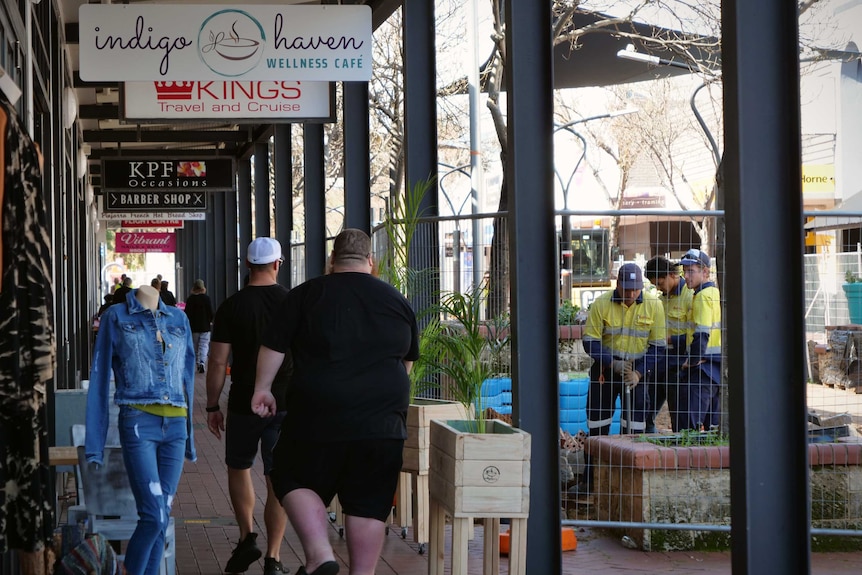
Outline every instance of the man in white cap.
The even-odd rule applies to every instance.
[[[286,524],[286,515],[274,493],[270,476],[273,464],[272,450],[277,440],[285,413],[285,396],[290,376],[290,355],[278,368],[274,378],[273,391],[277,405],[275,413],[266,417],[257,416],[250,407],[254,389],[258,352],[263,332],[288,295],[288,289],[277,283],[277,275],[284,260],[280,243],[270,237],[259,237],[249,244],[246,261],[250,276],[247,285],[226,300],[217,310],[213,325],[207,373],[207,426],[218,439],[225,430],[225,460],[228,467],[229,491],[241,537],[223,571],[229,573],[243,573],[263,554],[256,543],[257,533],[253,532],[255,496],[250,470],[260,449],[267,486],[264,517],[267,533],[267,551],[264,561],[264,575],[275,575],[289,572],[280,562],[280,547]],[[228,359],[232,351],[231,384],[227,405],[227,421],[222,414],[219,402],[224,386]]]

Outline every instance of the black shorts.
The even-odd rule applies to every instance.
[[[274,490],[280,502],[289,491],[301,488],[311,489],[321,498],[325,505],[329,505],[336,494],[345,513],[351,516],[377,519],[385,522],[390,514],[401,468],[404,439],[375,439],[334,442],[315,442],[281,437],[274,451],[275,464],[271,476]]]
[[[273,467],[273,449],[278,439],[285,412],[278,412],[274,417],[262,418],[255,414],[247,414],[228,411],[227,419],[225,425],[225,459],[227,466],[233,469],[247,469],[251,468],[257,455],[259,445],[264,468],[264,475],[269,475]]]

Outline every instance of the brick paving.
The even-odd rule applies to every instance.
[[[174,506],[177,542],[177,575],[218,575],[229,557],[238,535],[229,499],[223,444],[208,432],[204,422],[196,425],[197,463],[187,462]],[[629,574],[723,575],[731,573],[730,552],[646,552],[624,548],[617,539],[595,530],[578,529],[578,549],[563,554],[563,573],[567,575],[584,574],[596,575]],[[427,556],[418,554],[418,545],[412,541],[410,530],[405,540],[400,537],[400,527],[393,524],[386,539],[377,575],[411,575],[428,574]],[[858,575],[862,570],[862,552],[848,553],[817,553],[812,556],[812,573],[816,575]],[[260,462],[252,469],[258,503],[255,514],[255,531],[259,532],[259,545],[265,550],[265,532],[263,518],[263,498],[266,489]],[[303,557],[298,538],[289,524],[281,549],[282,562],[295,574]],[[476,537],[470,544],[469,574],[481,574],[482,528],[476,528]],[[330,537],[344,574],[348,575],[346,542],[339,536],[338,527],[334,523]],[[203,375],[198,375],[196,383],[195,421],[205,422],[205,383]],[[263,572],[263,560],[246,572],[255,575]],[[500,575],[508,575],[507,561],[504,557],[500,563]]]

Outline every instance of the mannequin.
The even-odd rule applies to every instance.
[[[156,289],[150,286],[142,286],[136,290],[135,298],[145,307],[153,311],[157,310],[160,294]]]

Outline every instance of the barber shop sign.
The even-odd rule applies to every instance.
[[[175,235],[173,232],[155,233],[132,232],[118,232],[115,237],[115,253],[175,253]]]

